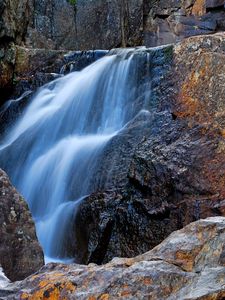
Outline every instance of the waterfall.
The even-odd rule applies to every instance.
[[[98,176],[103,177],[107,175],[97,172],[101,161],[101,155],[106,144],[145,106],[146,100],[149,96],[149,88],[143,79],[149,71],[149,54],[147,49],[137,49],[115,50],[79,72],[74,72],[53,81],[40,88],[20,117],[9,129],[1,142],[0,149],[0,166],[6,170],[10,176],[11,180],[27,201],[35,221],[38,237],[45,254],[46,261],[70,261],[74,259],[70,252],[72,235],[71,230],[77,207],[82,200],[96,189],[92,183],[94,177]]]

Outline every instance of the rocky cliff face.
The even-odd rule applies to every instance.
[[[39,269],[44,263],[42,250],[37,240],[34,223],[26,203],[11,184],[6,174],[0,169],[0,264],[8,278],[14,281],[23,279],[30,275]]]
[[[37,48],[46,48],[46,46],[56,49],[90,50],[93,49],[110,49],[115,47],[133,45],[140,45],[142,42],[142,35],[141,31],[143,20],[143,0],[121,1],[117,0],[111,1],[100,0],[94,1],[86,1],[78,0],[75,5],[70,4],[67,0],[60,1],[56,0],[46,1],[32,0],[32,8],[33,14],[29,24],[27,39],[27,43],[31,46]]]
[[[106,0],[89,1],[77,0],[75,5],[66,0],[42,0],[25,0],[21,1],[1,0],[0,5],[0,85],[2,102],[9,97],[17,81],[17,75],[15,71],[16,60],[21,60],[21,56],[17,57],[17,51],[15,45],[24,46],[28,48],[39,48],[46,49],[45,57],[49,55],[49,50],[78,50],[109,49],[117,47],[130,47],[144,45],[148,47],[172,43],[179,41],[186,37],[202,34],[210,34],[225,30],[225,11],[224,7],[225,1],[219,0],[212,1],[202,0],[186,0],[172,1],[157,0],[153,1],[147,0],[134,0],[130,1],[124,0]]]
[[[200,0],[185,0],[173,1],[155,0],[157,1],[143,0],[122,1],[117,0],[111,1],[107,0],[87,1],[77,0],[75,5],[71,5],[67,0],[60,1],[56,0],[46,1],[32,0],[31,9],[33,13],[30,19],[27,37],[27,44],[36,48],[73,49],[85,50],[90,49],[109,49],[117,47],[146,45],[147,47],[173,43],[187,37],[194,35],[216,33],[214,32],[225,30],[225,1],[221,0],[214,1]]]
[[[162,0],[156,1],[152,1],[144,0],[144,41],[144,45],[153,46],[176,42],[181,40],[186,37],[203,34],[211,34],[216,32],[225,30],[225,7],[224,9],[225,1],[221,0],[209,1],[211,0],[194,0],[190,1],[186,0],[181,1],[166,1]]]
[[[191,224],[182,230],[175,232],[162,243],[151,251],[132,259],[120,259],[116,258],[108,264],[101,266],[91,264],[87,266],[75,265],[64,265],[50,264],[42,268],[39,272],[23,281],[15,284],[9,284],[0,291],[3,300],[22,299],[120,299],[168,299],[172,300],[183,299],[195,300],[200,299],[211,300],[213,299],[222,300],[225,296],[225,218],[219,217],[202,220]]]

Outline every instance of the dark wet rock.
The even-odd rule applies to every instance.
[[[64,55],[64,64],[61,69],[60,73],[66,74],[73,71],[79,71],[96,61],[106,55],[110,51],[106,50],[90,50],[88,51],[74,51],[67,53],[69,54]]]
[[[23,113],[25,108],[31,99],[33,95],[33,93],[28,86],[27,91],[25,87],[25,92],[18,98],[9,100],[1,106],[0,111],[0,135],[3,136],[11,127],[14,123]]]
[[[57,78],[70,72],[77,71],[81,70],[102,57],[107,54],[108,51],[68,51],[40,49],[32,49],[21,47],[16,47],[16,56],[14,72],[14,89],[13,96],[20,96],[24,91],[31,90],[35,91],[39,87]]]
[[[6,174],[0,169],[0,264],[8,278],[9,278],[13,281],[18,280],[22,280],[39,269],[44,263],[42,250],[37,240],[35,230],[35,226],[27,205],[23,199],[11,184]]]
[[[224,33],[210,36],[193,37],[173,47],[165,47],[156,49],[150,61],[156,67],[152,69],[153,74],[151,100],[148,108],[150,112],[141,114],[131,122],[114,138],[109,143],[101,159],[100,175],[95,178],[100,178],[104,181],[97,184],[98,189],[81,204],[77,212],[74,239],[74,246],[82,256],[77,258],[77,262],[92,262],[99,263],[106,262],[116,256],[134,256],[144,252],[158,244],[173,231],[201,218],[225,214],[225,182],[224,121],[223,114],[225,102],[224,77]]]
[[[189,300],[204,299],[209,300],[213,299],[222,300],[225,296],[225,266],[223,262],[225,241],[225,218],[219,217],[215,217],[193,223],[181,230],[173,233],[166,240],[151,251],[132,259],[123,258],[116,258],[106,265],[99,266],[92,264],[87,266],[74,264],[70,265],[54,264],[49,264],[44,267],[37,273],[21,282],[9,285],[2,290],[3,295],[2,300],[23,299],[41,299],[45,298],[54,299],[150,299],[191,299]]]
[[[20,97],[25,93],[30,91],[35,92],[39,87],[70,72],[81,70],[102,57],[108,53],[108,51],[70,51],[39,49],[33,49],[16,46],[15,49],[15,59],[13,68],[13,72],[8,79],[11,83],[9,93],[6,95],[12,99],[16,99]],[[6,101],[2,101],[2,104]]]

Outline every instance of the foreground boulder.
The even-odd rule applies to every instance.
[[[132,259],[122,259],[116,258],[108,264],[101,266],[91,264],[87,266],[77,265],[70,265],[50,264],[45,266],[37,273],[21,282],[9,285],[2,290],[3,299],[91,299],[172,299],[179,299],[200,299],[209,300],[213,299],[222,300],[225,296],[225,218],[221,217],[215,217],[199,221],[191,224],[179,231],[173,233],[161,244],[151,251]]]
[[[22,280],[39,269],[44,263],[42,250],[37,240],[34,223],[32,219],[26,203],[11,184],[6,174],[0,169],[0,264],[8,278],[13,281],[18,280]]]

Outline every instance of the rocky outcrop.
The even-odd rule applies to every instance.
[[[107,54],[108,50],[102,51],[90,51],[73,51],[57,50],[35,49],[21,47],[17,46],[16,49],[16,54],[14,72],[14,96],[19,96],[27,90],[35,90],[39,87],[52,80],[73,71],[79,71],[90,64],[94,62],[102,57]]]
[[[154,1],[146,0],[134,0],[130,1],[124,0],[106,0],[89,1],[77,0],[75,4],[68,0],[42,0],[26,0],[20,1],[2,0],[0,4],[0,77],[1,103],[11,96],[19,76],[15,70],[18,59],[31,72],[37,60],[28,65],[26,57],[21,56],[21,52],[28,51],[15,47],[15,45],[33,49],[32,51],[39,55],[38,64],[51,63],[53,56],[60,57],[60,51],[75,50],[108,49],[119,47],[131,47],[143,45],[147,47],[173,43],[190,36],[202,34],[210,34],[225,30],[225,14],[224,1],[188,0],[170,1],[158,0]],[[40,78],[38,71],[34,74]],[[21,77],[27,77],[24,72]],[[49,78],[49,74],[42,76]],[[50,61],[45,62],[48,56]],[[37,50],[41,48],[46,50]]]
[[[83,299],[175,299],[196,299],[213,299],[222,300],[225,296],[225,218],[219,217],[215,217],[193,223],[181,230],[173,233],[161,244],[151,251],[132,259],[122,259],[116,258],[106,265],[100,266],[92,264],[87,266],[79,265],[64,265],[50,264],[45,266],[37,273],[21,282],[5,287],[2,291],[2,299]]]
[[[176,1],[170,0],[158,0],[154,1],[146,0],[140,0],[124,1],[115,0],[111,1],[107,0],[87,1],[77,0],[75,4],[70,4],[68,0],[58,1],[59,0],[44,1],[34,0],[31,5],[32,17],[30,19],[27,37],[27,44],[32,47],[39,48],[68,49],[76,49],[80,50],[95,49],[109,49],[117,47],[144,45],[148,47],[177,42],[182,39],[190,36],[202,34],[210,34],[220,31],[225,30],[225,0],[214,1],[200,0],[180,0]]]
[[[8,278],[9,278],[13,281],[18,280],[22,280],[39,269],[44,263],[42,250],[37,240],[34,223],[26,203],[11,184],[6,174],[0,169],[0,264]]]
[[[144,113],[130,123],[109,143],[101,160],[103,178],[107,177],[103,174],[110,174],[108,182],[95,193],[89,196],[80,206],[76,214],[76,222],[74,228],[74,246],[83,257],[77,257],[78,262],[86,263],[91,262],[99,263],[106,262],[116,256],[130,257],[140,254],[157,245],[173,231],[178,229],[193,221],[203,218],[220,215],[225,216],[225,175],[223,171],[225,166],[224,137],[224,120],[223,115],[225,102],[224,69],[224,48],[225,34],[219,34],[211,36],[192,37],[173,47],[166,47],[150,50],[151,75],[152,81],[151,86],[152,91],[148,108],[150,113]]]
[[[94,1],[85,1],[79,0],[74,4],[69,4],[73,1],[59,0],[44,1],[34,0],[31,8],[33,16],[29,24],[27,38],[27,44],[36,48],[44,48],[78,50],[101,49],[110,49],[115,47],[141,44],[141,30],[143,17],[142,10],[143,0],[121,1],[117,0],[111,1],[100,0]]]
[[[173,1],[171,0],[167,1],[163,0],[153,1],[144,0],[144,45],[153,46],[177,42],[187,37],[204,34],[211,34],[216,32],[225,30],[225,21],[224,23],[225,15],[225,1],[221,0],[213,1],[204,0],[182,1]]]

